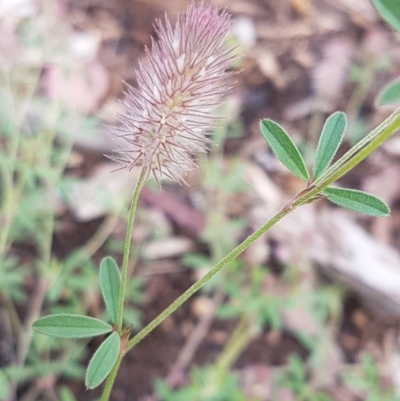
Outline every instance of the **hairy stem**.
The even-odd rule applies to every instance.
[[[132,201],[129,212],[127,229],[126,234],[124,247],[123,262],[121,272],[121,283],[118,306],[117,323],[118,332],[121,333],[122,331],[123,319],[123,313],[125,297],[127,278],[128,265],[131,246],[133,225],[136,210],[139,196],[144,183],[147,176],[147,171],[144,167],[141,171],[133,196]]]
[[[125,297],[130,250],[131,248],[133,224],[139,196],[147,176],[147,171],[144,167],[141,171],[138,181],[135,188],[129,212],[127,229],[126,234],[124,247],[123,262],[121,272],[121,284],[118,305],[117,324],[117,328],[120,335],[122,334],[123,322],[123,314]],[[112,390],[117,373],[123,357],[120,355],[114,365],[110,373],[107,378],[105,386],[102,394],[101,401],[108,401]]]
[[[255,241],[291,211],[292,209],[285,207],[277,213],[266,223],[251,235],[227,255],[205,275],[188,289],[158,316],[145,327],[129,341],[129,349],[133,348],[138,343],[144,338],[155,328],[169,316],[189,298],[195,293],[209,280],[216,274],[231,262]]]

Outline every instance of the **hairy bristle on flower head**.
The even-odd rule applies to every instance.
[[[136,166],[141,166],[160,183],[160,179],[164,176],[179,182],[183,182],[183,175],[196,167],[192,157],[196,152],[204,152],[208,149],[209,135],[215,127],[216,118],[211,111],[221,104],[222,97],[232,89],[225,79],[233,73],[227,70],[237,58],[232,49],[225,46],[225,39],[232,23],[227,12],[201,2],[200,4],[191,4],[185,14],[179,16],[174,29],[166,17],[164,24],[159,19],[155,25],[158,41],[152,40],[151,48],[146,50],[147,64],[140,64],[136,74],[138,87],[128,89],[124,103],[128,112],[120,117],[120,125],[112,130],[113,135],[124,140],[111,158],[123,164],[122,168],[129,170]]]

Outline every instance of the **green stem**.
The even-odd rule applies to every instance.
[[[143,168],[141,171],[134,193],[129,211],[128,222],[125,241],[124,247],[123,262],[121,272],[121,283],[118,306],[117,323],[118,332],[121,333],[122,331],[123,319],[123,313],[125,297],[129,259],[132,237],[133,224],[138,201],[139,195],[144,183],[147,176],[147,169]]]
[[[227,255],[214,267],[205,275],[188,289],[158,316],[145,327],[129,341],[128,349],[132,348],[151,332],[155,328],[178,308],[189,298],[195,293],[209,280],[216,274],[231,262],[249,246],[291,211],[291,209],[285,207],[275,215],[266,223],[235,248]]]
[[[118,332],[122,335],[123,315],[128,269],[130,251],[131,247],[132,233],[135,214],[140,193],[147,176],[147,169],[143,168],[141,171],[138,181],[135,188],[129,212],[127,229],[126,234],[124,247],[123,262],[121,272],[121,284],[118,305],[117,324]],[[104,389],[102,394],[101,401],[108,401],[114,384],[115,379],[119,369],[123,356],[120,355],[114,365],[110,373],[107,377]]]
[[[129,350],[137,344],[195,293],[209,280],[238,256],[254,242],[284,217],[297,207],[310,201],[325,188],[341,177],[367,157],[373,151],[400,128],[400,107],[365,138],[358,144],[335,163],[329,174],[325,174],[324,180],[320,179],[303,191],[300,196],[297,196],[284,207],[262,226],[235,248],[227,255],[204,276],[179,297],[168,307],[138,333],[129,341]],[[363,146],[369,142],[368,146]],[[355,153],[360,149],[359,153]]]
[[[108,375],[100,401],[108,401],[111,394],[111,393],[115,380],[117,374],[122,360],[122,356],[120,355],[114,365],[109,375]]]

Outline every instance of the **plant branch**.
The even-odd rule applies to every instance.
[[[195,293],[209,280],[241,254],[246,249],[283,218],[296,208],[304,204],[320,199],[316,196],[325,188],[341,177],[357,165],[400,128],[400,109],[398,109],[381,124],[340,159],[319,179],[312,183],[289,202],[269,220],[228,254],[205,275],[195,283],[130,340],[128,344],[128,350],[133,348],[137,344]],[[121,286],[118,315],[118,326],[120,333],[122,326],[122,318],[130,248],[133,223],[138,198],[146,176],[146,171],[142,170],[133,198],[128,220],[128,226],[125,244]],[[108,401],[122,358],[120,355],[107,379],[101,401]],[[248,339],[247,334],[239,341],[233,355],[238,354]],[[233,356],[226,359],[232,360]]]
[[[281,210],[228,254],[204,276],[194,284],[159,315],[129,341],[129,350],[137,344],[195,293],[209,280],[216,274],[230,263],[254,242],[284,217],[297,207],[304,204],[314,201],[314,199],[321,191],[341,177],[362,161],[371,153],[400,128],[400,108],[399,108],[357,145],[348,152],[332,166],[331,171],[325,174],[323,179],[317,180],[284,206]]]
[[[124,248],[123,262],[121,272],[121,283],[118,306],[117,327],[120,334],[122,330],[123,318],[123,313],[125,297],[127,279],[127,275],[132,236],[133,224],[138,201],[139,195],[144,183],[147,176],[147,169],[143,168],[141,171],[134,193],[129,211],[128,222],[125,241]]]
[[[209,280],[238,256],[250,245],[264,234],[269,229],[273,226],[291,211],[292,209],[285,207],[276,214],[266,223],[235,248],[205,275],[188,289],[158,316],[152,321],[130,340],[128,349],[132,348],[144,338],[155,328],[178,308],[189,298],[195,293]]]

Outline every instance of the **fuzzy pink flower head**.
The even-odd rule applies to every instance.
[[[166,17],[164,25],[160,20],[156,21],[157,42],[152,40],[151,50],[146,48],[147,61],[146,66],[140,63],[136,73],[138,88],[129,88],[124,103],[128,112],[120,118],[121,125],[113,129],[113,134],[124,141],[112,158],[122,164],[122,168],[130,170],[135,166],[141,166],[160,183],[160,179],[164,176],[179,182],[184,182],[183,175],[196,167],[192,157],[197,152],[204,152],[208,149],[209,135],[215,127],[217,120],[211,111],[221,104],[222,97],[230,91],[232,87],[226,83],[226,78],[234,74],[227,70],[238,57],[233,53],[234,48],[225,48],[225,39],[232,23],[230,15],[214,6],[207,6],[202,1],[199,5],[191,4],[184,15],[180,15],[174,29]]]

